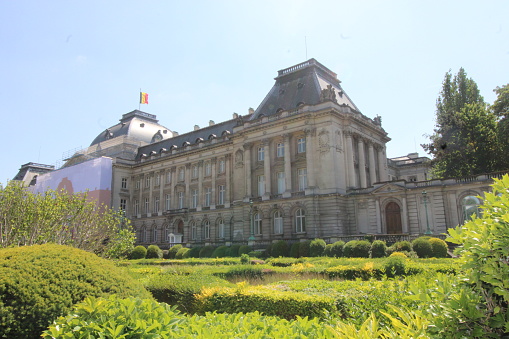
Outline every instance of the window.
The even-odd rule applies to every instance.
[[[258,212],[256,212],[253,217],[254,227],[254,234],[260,235],[261,234],[262,226],[262,221],[261,214]]]
[[[149,204],[149,198],[145,198],[144,211],[145,214],[148,214],[149,212],[150,205]]]
[[[127,204],[127,200],[125,199],[120,199],[120,210],[125,211],[126,209]]]
[[[224,205],[225,197],[225,185],[219,185],[218,188],[218,204],[220,205]]]
[[[211,163],[209,162],[208,161],[205,165],[205,176],[211,176]]]
[[[218,168],[218,172],[220,173],[224,173],[225,171],[225,160],[220,160],[219,163]]]
[[[304,138],[299,138],[297,141],[297,151],[298,153],[302,153],[306,152],[306,139]]]
[[[192,178],[198,178],[198,166],[196,165],[195,164],[192,168]]]
[[[139,211],[139,202],[138,200],[134,200],[133,207],[134,215],[136,215],[140,214]]]
[[[303,169],[298,169],[298,183],[299,191],[302,191],[306,189],[307,187],[307,169],[305,168],[301,168]]]
[[[197,228],[195,223],[193,222],[191,225],[191,238],[192,240],[196,240],[197,238]]]
[[[140,179],[139,178],[136,182],[135,187],[136,189],[140,189],[141,183]]]
[[[153,232],[152,242],[155,242],[153,243],[157,242],[157,236],[158,234],[157,229],[154,228],[152,234]]]
[[[159,186],[160,184],[160,174],[156,174],[158,175],[155,175],[155,186]]]
[[[265,194],[265,184],[264,175],[259,175],[257,179],[258,179],[258,195],[261,196],[264,194]]]
[[[277,184],[278,194],[280,194],[284,193],[286,189],[285,184],[285,173],[283,172],[278,172],[277,175]]]
[[[296,230],[295,228],[296,233],[301,233],[305,232],[305,214],[303,210],[298,208],[295,214],[295,224]]]
[[[123,189],[127,189],[127,187],[128,179],[126,177],[122,177],[124,178],[121,178],[121,188]]]
[[[168,171],[166,174],[166,184],[172,183],[171,182],[171,171]]]
[[[479,205],[481,205],[481,202],[479,198],[475,196],[466,196],[466,197],[462,199],[463,220],[466,221],[470,221],[475,213],[476,217],[480,217],[480,214]]]
[[[263,161],[264,159],[264,148],[263,146],[258,148],[258,152],[257,155],[258,161]]]
[[[167,228],[165,228],[164,231],[164,237],[163,242],[173,242],[171,241],[170,240],[170,230]]]
[[[158,213],[159,211],[160,204],[159,197],[154,197],[154,207],[153,211],[154,213]]]
[[[279,157],[284,157],[284,144],[282,143],[278,143],[277,145],[276,152],[276,156]]]
[[[409,176],[408,179],[409,182],[416,182],[417,180],[417,176]]]
[[[180,168],[179,171],[178,180],[180,181],[184,181],[185,179],[185,170],[184,168]]]
[[[150,176],[146,176],[145,181],[145,188],[149,188],[150,186],[151,179]]]
[[[205,199],[204,206],[209,207],[211,205],[212,189],[211,187],[206,187],[205,190]]]
[[[208,220],[204,222],[204,238],[206,239],[210,239],[210,223]]]
[[[165,209],[166,211],[170,210],[171,204],[171,196],[170,194],[166,194],[165,197]]]
[[[198,204],[198,189],[193,189],[192,192],[192,197],[191,208],[196,208]]]
[[[283,232],[283,219],[280,211],[275,211],[273,217],[274,234],[282,234]]]
[[[184,192],[178,192],[178,208],[180,209],[184,208],[184,201],[185,196]]]
[[[220,219],[218,222],[218,238],[225,238],[225,227],[223,219]]]

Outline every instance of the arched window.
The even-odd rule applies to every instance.
[[[168,227],[167,226],[164,230],[164,237],[163,242],[171,242],[169,237],[170,235],[170,231]]]
[[[273,217],[273,230],[274,234],[282,234],[283,232],[283,220],[281,212],[278,210],[274,212]]]
[[[296,233],[302,233],[306,231],[305,224],[305,213],[303,209],[300,208],[296,210],[295,215],[295,229]]]
[[[154,228],[152,232],[152,242],[156,243],[157,241],[157,237],[158,233],[156,228]]]
[[[262,221],[261,214],[258,212],[257,211],[254,215],[253,219],[254,225],[254,234],[260,235],[262,232]]]
[[[223,219],[219,219],[218,222],[218,233],[217,237],[221,239],[225,238],[225,228],[224,221]]]
[[[210,239],[210,223],[207,219],[207,221],[205,221],[203,225],[204,227],[204,239]]]
[[[479,198],[475,196],[467,196],[462,199],[461,205],[462,204],[463,217],[463,221],[467,221],[472,219],[472,215],[476,214],[476,218],[480,216],[480,212],[479,207],[481,204],[481,202]]]
[[[191,224],[191,239],[193,240],[197,240],[197,228],[195,223],[193,221]]]

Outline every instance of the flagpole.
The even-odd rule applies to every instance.
[[[139,96],[139,111],[141,111],[141,89],[140,87]]]

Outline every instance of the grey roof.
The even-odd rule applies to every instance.
[[[134,139],[148,143],[153,142],[153,139],[156,134],[160,134],[161,138],[164,139],[174,136],[171,130],[159,124],[156,115],[151,114],[137,110],[135,110],[123,115],[119,123],[107,129],[99,134],[93,141],[90,146],[92,146],[110,139],[120,136],[128,136]]]
[[[237,118],[209,126],[184,134],[176,136],[172,138],[163,140],[159,142],[140,147],[136,158],[137,161],[144,155],[149,155],[153,152],[160,153],[163,151],[169,151],[176,146],[178,150],[183,147],[187,142],[190,146],[196,144],[197,142],[206,141],[212,138],[222,138],[225,134],[232,135],[233,133],[233,129],[239,122],[241,118]],[[249,115],[244,118],[249,119]]]
[[[275,78],[276,82],[265,98],[256,110],[251,119],[257,119],[262,115],[269,116],[277,113],[282,110],[290,110],[302,105],[314,105],[327,100],[333,101],[340,105],[347,105],[355,111],[360,111],[346,94],[342,88],[336,74],[324,66],[314,59],[311,59],[306,62],[278,71],[278,77]],[[332,91],[334,94],[327,96],[327,93]]]
[[[28,172],[40,174],[46,173],[55,170],[55,166],[30,162],[26,164],[22,165],[17,174],[14,178],[13,180],[17,180],[19,181],[24,180],[26,175]]]

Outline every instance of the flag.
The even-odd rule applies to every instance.
[[[140,92],[140,104],[148,104],[148,93]]]

